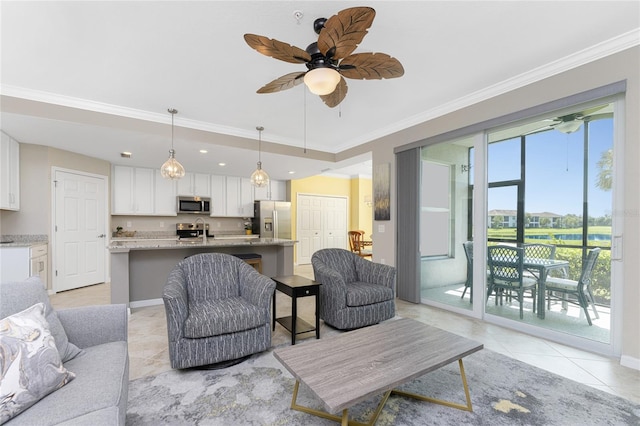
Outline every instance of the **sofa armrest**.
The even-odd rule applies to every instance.
[[[244,270],[241,270],[240,275],[240,282],[239,284],[241,297],[248,301],[254,305],[266,310],[268,316],[271,301],[274,293],[276,284],[273,280],[268,277],[258,273],[255,269],[250,266]]]
[[[183,337],[183,326],[188,316],[189,310],[188,305],[186,285],[182,272],[179,268],[175,268],[170,273],[163,291],[163,299],[166,315],[169,340],[175,341]]]
[[[313,263],[314,279],[321,284],[320,289],[322,303],[327,303],[337,308],[342,308],[346,307],[346,284],[344,279],[340,273],[319,260],[317,260]]]
[[[392,266],[379,263],[376,263],[360,258],[356,262],[356,268],[359,281],[382,285],[390,288],[395,291],[396,268]]]
[[[68,337],[69,342],[74,344],[80,348],[85,348],[111,342],[128,340],[128,317],[126,305],[122,304],[115,304],[111,305],[99,305],[58,310],[57,315]]]

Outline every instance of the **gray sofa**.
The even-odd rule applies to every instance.
[[[179,262],[169,275],[163,294],[167,322],[169,355],[172,368],[179,369],[202,366],[239,359],[268,349],[271,344],[270,304],[275,290],[275,282],[269,278],[260,274],[252,267],[239,258],[227,254],[215,253],[205,253],[191,256]]]
[[[8,421],[6,425],[113,425],[124,425],[128,398],[129,364],[127,336],[128,324],[126,305],[110,305],[92,306],[54,311],[50,304],[47,292],[39,278],[34,277],[25,281],[0,284],[0,318],[5,318],[40,302],[45,303],[45,314],[65,368],[77,375],[73,380]],[[75,356],[67,362],[63,361],[70,356]]]
[[[396,271],[394,267],[369,261],[352,252],[343,249],[331,248],[316,251],[312,256],[311,260],[316,282],[320,282],[320,317],[328,324],[338,329],[347,330],[368,326],[395,317],[395,283]]]

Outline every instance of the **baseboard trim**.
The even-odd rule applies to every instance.
[[[159,298],[157,299],[152,299],[137,301],[129,302],[130,308],[137,308],[161,305],[163,304],[163,299]]]
[[[631,368],[636,370],[640,370],[640,359],[625,355],[623,355],[620,360],[620,364],[623,366]]]

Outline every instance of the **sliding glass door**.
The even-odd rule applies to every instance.
[[[471,177],[472,161],[472,139],[467,138],[421,148],[420,225],[420,267],[421,299],[437,305],[440,304],[466,310],[472,310],[472,297],[471,252],[465,250],[464,244],[470,241],[472,226],[469,213],[471,208],[473,187]]]
[[[499,244],[521,247],[525,258],[525,267],[521,277],[535,280],[538,292],[526,292],[523,298],[524,314],[521,320],[518,315],[520,304],[513,292],[506,295],[496,289],[488,298],[486,312],[492,315],[604,343],[610,343],[611,313],[611,239],[613,131],[613,104],[601,104],[546,117],[488,133],[487,192],[487,242],[489,246]],[[565,300],[549,296],[564,296],[543,290],[548,282],[570,286],[584,286],[582,305],[589,303],[587,309],[577,304],[579,296],[569,294]],[[594,248],[601,249],[588,281],[580,279],[585,271],[587,254]],[[565,264],[562,268],[536,269],[535,262],[544,262],[547,258]],[[588,324],[587,313],[593,324]]]
[[[422,302],[452,310],[512,323],[514,327],[543,329],[608,345],[611,341],[611,259],[613,162],[614,152],[614,103],[601,103],[554,113],[488,131],[482,137],[478,135],[455,139],[422,147],[420,153],[419,247],[420,255],[420,297]],[[493,289],[488,246],[505,245],[520,248],[525,261],[521,275],[524,280],[535,280],[535,285],[522,296],[523,317],[519,316],[520,302],[515,291]],[[555,280],[577,286],[584,285],[585,300],[575,295],[546,291],[547,280],[550,284]],[[486,200],[483,232],[474,232],[474,201],[478,190]],[[588,281],[580,282],[589,252],[595,248],[601,249]],[[575,305],[579,298],[586,302],[592,325],[588,323],[584,306]],[[476,175],[474,164],[482,162],[482,169]],[[482,241],[474,240],[474,235],[481,235]],[[478,150],[487,159],[476,157]]]

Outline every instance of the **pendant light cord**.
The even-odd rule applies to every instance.
[[[171,149],[174,150],[174,116],[179,112],[174,108],[169,108],[168,111],[171,115],[172,120],[171,125],[172,134],[171,141]]]
[[[259,162],[261,165],[261,136],[262,132],[264,129],[265,128],[261,126],[257,126],[256,129],[257,130],[259,131]]]

